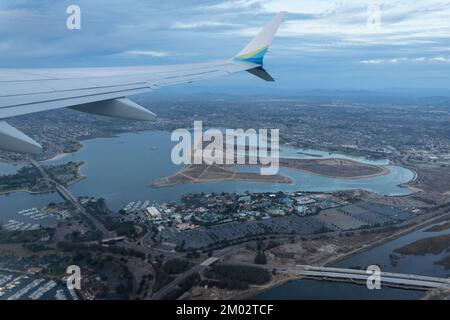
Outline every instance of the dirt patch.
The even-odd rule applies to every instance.
[[[203,165],[190,165],[175,175],[154,180],[151,184],[152,187],[165,187],[182,184],[193,183],[205,183],[213,181],[250,181],[255,182],[278,183],[293,183],[290,178],[280,175],[261,175],[258,173],[236,172],[224,166],[201,164]]]
[[[432,254],[437,255],[450,248],[450,234],[440,236],[427,238],[416,241],[400,248],[393,250],[398,253],[405,255],[421,255]]]
[[[424,231],[427,232],[438,232],[443,231],[449,229],[450,229],[450,222],[448,222],[446,223],[434,226]]]
[[[388,174],[389,170],[385,167],[362,163],[346,159],[280,159],[280,166],[295,169],[303,170],[314,174],[338,178],[358,179],[360,178],[384,175]]]

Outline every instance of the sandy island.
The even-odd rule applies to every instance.
[[[288,159],[282,158],[280,161],[280,166],[292,169],[297,169],[316,175],[342,179],[359,179],[380,176],[386,175],[390,173],[390,170],[385,166],[369,164],[347,159]]]
[[[281,175],[269,175],[265,176],[258,173],[244,172],[237,172],[232,170],[231,166],[221,165],[209,165],[205,164],[195,165],[196,164],[187,166],[172,176],[165,177],[154,180],[150,185],[158,188],[191,183],[205,183],[215,181],[247,181],[273,183],[293,183],[291,178]],[[388,167],[363,163],[351,160],[343,159],[283,159],[280,159],[280,167],[301,170],[315,175],[319,175],[333,178],[348,179],[359,179],[386,175],[390,173]]]
[[[201,164],[203,165],[189,165],[179,172],[174,175],[154,180],[151,184],[152,187],[167,187],[181,184],[194,183],[205,183],[215,181],[250,181],[257,182],[280,183],[284,183],[288,184],[293,182],[290,178],[280,175],[263,176],[257,173],[234,172],[225,166]]]

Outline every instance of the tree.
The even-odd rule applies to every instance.
[[[264,252],[260,250],[261,251],[258,251],[255,257],[254,262],[255,264],[259,264],[264,265],[262,264],[267,264],[267,260],[266,256]]]
[[[176,259],[167,260],[163,266],[163,270],[168,274],[178,274],[187,271],[191,266],[191,264],[186,260],[174,258]]]

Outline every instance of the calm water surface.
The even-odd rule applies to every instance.
[[[170,155],[173,144],[170,140],[170,133],[159,131],[146,132],[125,134],[111,138],[101,138],[85,141],[83,148],[58,160],[46,162],[50,164],[65,163],[69,161],[85,161],[86,165],[80,170],[86,179],[70,187],[71,191],[78,196],[93,196],[105,198],[112,209],[118,210],[131,201],[141,200],[162,201],[179,200],[183,194],[191,192],[238,192],[251,191],[255,192],[284,191],[333,191],[359,188],[387,195],[404,195],[410,193],[408,189],[398,186],[414,178],[414,173],[407,169],[390,165],[391,174],[384,176],[362,179],[336,179],[314,175],[298,170],[281,168],[279,173],[291,177],[294,181],[293,185],[244,182],[213,182],[205,184],[196,184],[182,185],[165,188],[152,188],[148,186],[151,181],[158,178],[170,175],[182,168],[171,163]],[[35,207],[39,207],[59,199],[57,194],[31,195],[24,193],[15,193],[7,196],[0,196],[0,219],[8,219],[20,210]],[[321,151],[296,149],[286,147],[281,150],[281,156],[304,158],[311,157],[300,153],[316,154],[324,157],[342,157],[356,159],[342,155],[325,153]],[[19,166],[7,164],[0,164],[0,174],[14,173]],[[371,163],[381,163],[378,161],[365,161]],[[247,167],[247,171],[253,170]]]
[[[280,168],[280,174],[290,176],[294,181],[293,185],[242,182],[215,182],[204,184],[181,185],[167,188],[152,188],[147,186],[155,179],[173,174],[182,168],[171,163],[170,155],[173,144],[170,140],[170,132],[151,131],[146,132],[125,134],[111,138],[101,138],[85,141],[82,149],[61,159],[46,162],[50,164],[65,163],[69,161],[85,161],[86,165],[81,170],[86,179],[69,188],[76,196],[92,196],[105,198],[112,209],[118,210],[131,201],[141,200],[164,201],[179,200],[183,194],[191,192],[239,192],[250,191],[254,192],[283,191],[328,191],[345,190],[358,188],[386,195],[396,196],[410,194],[409,190],[400,186],[414,178],[414,173],[407,169],[389,164],[387,160],[369,160],[315,150],[286,147],[281,148],[281,155],[285,157],[310,159],[311,158],[345,158],[375,164],[388,165],[391,172],[384,176],[361,179],[336,179],[314,175],[298,170]],[[364,287],[340,283],[329,283],[302,280],[292,282],[258,295],[256,299],[296,299],[321,298],[325,299],[346,298],[387,298],[408,299],[420,297],[421,293],[394,289],[386,289],[377,292],[369,291]],[[400,239],[393,241],[337,264],[339,266],[366,266],[372,264],[379,264],[383,270],[442,276],[447,272],[433,265],[439,256],[409,257],[401,259],[396,267],[390,266],[389,255],[392,250],[415,239],[430,235],[418,231]],[[18,215],[18,211],[33,207],[42,207],[51,202],[61,201],[57,194],[32,195],[25,193],[15,193],[5,196],[0,196],[0,220],[13,219],[26,222],[26,218]],[[20,166],[0,163],[0,174],[15,173]],[[258,170],[257,168],[245,168],[245,171]],[[241,166],[237,170],[244,170]]]
[[[450,229],[439,232],[424,232],[432,226],[428,226],[424,228],[369,250],[333,265],[333,267],[340,267],[344,268],[355,267],[361,267],[365,269],[370,265],[379,265],[382,271],[411,274],[441,277],[450,277],[450,270],[434,264],[450,253],[446,252],[438,255],[429,254],[422,256],[401,256],[396,266],[392,265],[389,256],[394,250],[415,241],[420,239],[442,235],[450,233]],[[365,286],[341,283],[307,280],[299,280],[287,283],[281,286],[262,293],[253,298],[258,299],[332,299],[336,300],[349,299],[418,299],[425,294],[421,291],[416,291],[390,288],[386,287],[379,290],[368,290]]]

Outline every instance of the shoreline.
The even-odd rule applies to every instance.
[[[114,138],[124,134],[138,134],[148,132],[163,131],[168,132],[165,130],[155,130],[149,129],[147,130],[141,130],[119,133],[108,133],[91,136],[82,137],[76,141],[80,142],[80,147],[76,150],[69,153],[62,152],[57,152],[40,161],[43,162],[49,162],[61,160],[70,155],[72,155],[80,151],[84,146],[83,142],[103,138]],[[356,180],[376,177],[388,175],[391,171],[386,165],[369,164],[375,166],[381,169],[381,172],[373,174],[356,176],[352,177],[328,175],[301,168],[297,168],[280,164],[280,167],[289,169],[302,171],[313,175],[336,179]],[[345,160],[357,163],[366,164],[363,159],[370,160],[371,159],[364,156],[357,156],[334,150],[332,151],[318,148],[317,151],[333,153],[345,156],[363,158],[362,160],[354,159],[345,159]],[[233,179],[226,180],[224,179],[215,179],[198,182],[203,183],[222,181],[240,181],[261,182],[270,183],[273,181],[262,181],[242,179]],[[0,164],[3,163],[11,165],[25,165],[29,163],[29,161],[1,161]],[[401,185],[399,185],[405,188],[408,188],[407,184],[411,184],[417,177],[417,173],[407,167],[403,168],[413,171],[416,176],[410,181]],[[283,181],[274,183],[280,183],[292,184],[293,182],[292,178],[288,176],[282,176],[288,178],[290,182]],[[178,183],[161,186],[162,187],[166,187],[178,185]],[[313,160],[323,160],[325,159],[317,154],[318,158]],[[171,177],[186,170],[184,169],[169,177]],[[298,154],[303,154],[307,155],[309,154],[299,151]],[[338,160],[341,158],[328,158],[332,160]],[[280,158],[280,160],[284,159],[288,160],[292,158]],[[289,145],[284,145],[284,147],[293,147]],[[402,167],[402,164],[394,164]],[[189,183],[180,183],[184,185]],[[153,183],[149,183],[150,187]],[[160,188],[160,185],[155,187]]]
[[[0,192],[0,197],[7,196],[11,194],[20,193],[27,193],[31,195],[40,195],[45,194],[56,193],[57,191],[58,190],[37,191],[32,191],[28,189],[16,189],[18,190],[4,191]],[[78,170],[78,174],[79,176],[75,179],[74,180],[67,183],[67,187],[71,186],[87,178],[88,177],[84,175],[81,173],[81,169],[88,163],[86,161],[82,161],[84,162],[79,166]]]
[[[5,196],[7,196],[11,194],[20,193],[27,193],[31,195],[38,195],[54,193],[58,192],[56,190],[40,191],[32,191],[28,189],[16,189],[18,190],[6,191],[0,192],[0,197]],[[87,178],[86,176],[82,176],[67,184],[67,186],[71,186]]]
[[[48,159],[41,161],[44,162],[49,162],[61,160],[66,157],[74,153],[66,153],[62,152],[64,153],[58,153],[56,154],[52,157]]]
[[[382,171],[378,173],[367,175],[358,176],[350,177],[335,176],[314,172],[306,169],[302,169],[293,167],[280,165],[280,167],[286,168],[288,169],[302,171],[316,176],[320,176],[329,178],[338,179],[353,180],[357,180],[376,177],[383,176],[387,175],[391,173],[391,170],[385,166],[379,165],[381,166],[377,166],[382,169]]]
[[[231,177],[233,178],[216,178],[201,180],[197,180],[199,179],[189,181],[177,182],[172,183],[160,184],[153,182],[148,183],[147,186],[153,188],[165,188],[172,187],[180,185],[197,184],[204,184],[218,182],[240,182],[263,183],[284,184],[288,184],[293,185],[293,181],[290,177],[286,177],[286,181],[271,181],[257,180],[249,178],[237,178]]]
[[[194,184],[202,184],[214,182],[227,182],[242,181],[256,183],[290,184],[294,184],[293,178],[278,174],[276,175],[265,176],[250,172],[242,172],[230,170],[228,165],[204,165],[206,164],[199,165],[191,164],[184,167],[184,168],[169,176],[159,178],[149,182],[147,185],[154,188],[158,188],[171,187],[179,185]],[[215,170],[220,169],[220,172],[214,172],[210,178],[201,178],[211,168]],[[196,166],[204,170],[200,172],[195,171],[192,175],[191,170],[196,168]]]
[[[286,178],[285,180],[271,181],[267,181],[263,179],[241,178],[237,177],[225,178],[216,177],[218,178],[211,178],[201,179],[189,176],[190,181],[174,182],[166,183],[156,181],[162,179],[171,179],[178,175],[185,176],[186,168],[181,170],[170,176],[157,179],[148,183],[148,186],[154,188],[160,188],[171,187],[180,185],[195,184],[204,184],[212,182],[227,182],[240,181],[260,183],[288,184],[293,185],[295,181],[293,178],[287,175],[280,175],[280,177]],[[287,166],[280,166],[287,169],[302,171],[312,175],[330,178],[334,179],[357,180],[385,176],[391,173],[390,169],[384,166],[379,166],[382,170],[381,172],[369,175],[350,177],[343,177],[335,176],[314,172],[304,169],[295,168]],[[234,174],[239,173],[245,174],[245,172],[234,172]],[[408,188],[401,185],[398,185],[404,188]]]
[[[422,223],[420,223],[411,227],[407,227],[390,236],[379,239],[367,244],[363,244],[362,247],[358,248],[331,259],[326,260],[318,264],[321,266],[328,266],[331,264],[335,264],[344,260],[365,252],[371,249],[375,248],[391,241],[393,241],[416,231],[433,224],[442,222],[450,219],[450,213],[445,213],[435,217],[433,217]],[[299,281],[303,279],[303,277],[288,274],[288,278],[279,280],[272,284],[270,283],[263,287],[250,290],[236,296],[233,300],[246,299],[250,299],[256,295],[281,286],[292,281]],[[431,291],[425,291],[424,294],[425,295]]]

